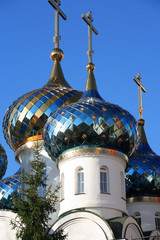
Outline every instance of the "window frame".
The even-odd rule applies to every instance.
[[[100,193],[103,194],[108,194],[109,192],[109,172],[107,167],[105,166],[101,166],[100,169]]]
[[[133,215],[136,220],[141,227],[141,216],[140,212],[135,212]]]
[[[46,193],[46,187],[48,186],[43,187],[42,185],[38,187],[38,195],[42,197],[42,198],[45,197]],[[46,163],[43,170],[43,174],[42,179],[45,185],[46,183],[47,185],[47,178],[46,180],[47,174],[47,172]]]
[[[121,197],[122,199],[126,199],[125,185],[125,177],[123,172],[121,170],[120,174],[120,178],[121,188]]]
[[[84,194],[85,193],[84,188],[85,183],[84,180],[84,171],[83,167],[78,167],[77,171],[76,172],[76,192],[77,196],[79,194]]]
[[[156,229],[160,229],[160,212],[156,212],[155,215],[155,225]]]
[[[64,195],[64,173],[62,173],[61,176],[61,186],[60,197],[61,201],[64,200],[65,196]]]

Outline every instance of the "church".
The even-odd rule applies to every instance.
[[[3,179],[7,166],[7,155],[2,145],[0,145],[0,239],[11,240],[16,240],[15,232],[10,225],[10,221],[15,219],[14,206],[11,195],[14,191],[20,193],[23,186],[21,180],[21,168],[30,173],[29,161],[33,161],[34,144],[36,140],[43,145],[41,152],[42,159],[45,163],[45,173],[48,177],[47,183],[54,190],[57,184],[61,183],[60,196],[60,201],[57,207],[57,212],[52,215],[52,232],[62,228],[68,236],[68,240],[91,240],[135,239],[159,239],[160,233],[160,157],[153,152],[148,143],[144,127],[146,122],[143,118],[142,93],[146,91],[142,84],[142,80],[140,74],[133,78],[139,89],[139,118],[138,123],[128,111],[117,105],[105,101],[98,91],[99,79],[95,79],[94,73],[95,67],[92,60],[93,55],[92,40],[92,34],[99,34],[93,24],[93,19],[91,10],[86,14],[82,14],[82,18],[88,29],[88,59],[85,90],[82,92],[72,88],[65,79],[61,66],[64,54],[59,45],[61,37],[59,33],[59,17],[67,18],[60,6],[60,0],[47,0],[55,10],[55,47],[51,52],[50,57],[54,63],[49,79],[44,86],[21,96],[11,104],[7,110],[3,120],[3,132],[6,141],[15,154],[15,158],[22,167],[12,176]]]

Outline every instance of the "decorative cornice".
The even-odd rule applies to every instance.
[[[121,158],[127,162],[128,162],[128,157],[124,154],[116,150],[112,149],[97,147],[85,146],[83,147],[73,148],[73,149],[65,151],[65,152],[61,154],[58,158],[58,162],[60,162],[66,159],[68,159],[80,156],[91,156],[99,154],[104,155],[106,155],[117,156]]]
[[[149,202],[160,203],[160,197],[154,197],[144,196],[141,196],[137,197],[127,198],[127,205],[128,203],[143,202]]]
[[[42,142],[42,143],[44,142],[43,137],[42,135],[35,135],[37,136],[33,136],[26,139],[27,140],[23,142],[23,146],[22,143],[17,150],[15,152],[15,160],[19,163],[21,164],[21,162],[19,158],[19,154],[25,150],[27,149],[31,149],[33,146],[34,141]]]
[[[43,140],[43,135],[34,135],[36,136],[29,137],[20,143],[17,150],[16,150],[17,152],[19,148],[23,145],[29,142],[30,142],[38,140]]]

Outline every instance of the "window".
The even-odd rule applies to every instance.
[[[120,174],[120,178],[121,182],[120,180],[121,184],[121,197],[123,198],[127,197],[125,195],[125,179],[124,174],[122,171]]]
[[[61,195],[61,200],[65,199],[64,198],[64,173],[62,173],[61,176],[61,194],[60,197]]]
[[[38,195],[42,197],[44,197],[46,194],[46,186],[43,187],[41,184],[38,188]],[[42,180],[44,183],[45,185],[47,183],[46,174],[46,164],[43,170],[43,173]]]
[[[83,168],[79,168],[77,172],[77,192],[78,194],[83,193],[84,193],[84,172]]]
[[[160,212],[156,212],[158,213],[155,213],[155,221],[156,229],[160,229]]]
[[[120,176],[121,180],[120,178],[121,182],[121,197],[125,199],[126,198],[125,185],[125,179],[123,171],[122,173],[121,171]]]
[[[100,170],[100,192],[103,193],[107,193],[108,191],[108,169],[105,167],[101,167]]]
[[[134,213],[133,215],[137,221],[140,226],[141,224],[141,216],[139,212]]]

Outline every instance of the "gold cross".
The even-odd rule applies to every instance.
[[[62,11],[59,7],[61,4],[60,0],[47,0],[55,10],[55,38],[54,36],[53,40],[55,43],[55,48],[59,48],[59,40],[61,40],[61,36],[59,34],[59,14],[65,21],[67,18],[67,17]]]
[[[142,90],[145,94],[146,93],[146,89],[143,87],[141,83],[142,81],[140,74],[139,72],[137,75],[137,79],[136,77],[133,77],[133,79],[136,83],[138,85],[139,93],[139,110],[138,111],[140,115],[140,119],[143,119],[142,112],[143,112],[142,101],[142,92],[141,92]]]
[[[92,15],[90,10],[87,14],[87,18],[83,13],[81,16],[83,19],[88,25],[88,39],[89,51],[87,53],[89,56],[89,63],[92,63],[92,55],[94,52],[92,49],[92,30],[97,36],[98,34],[98,32],[92,24],[93,20]]]

